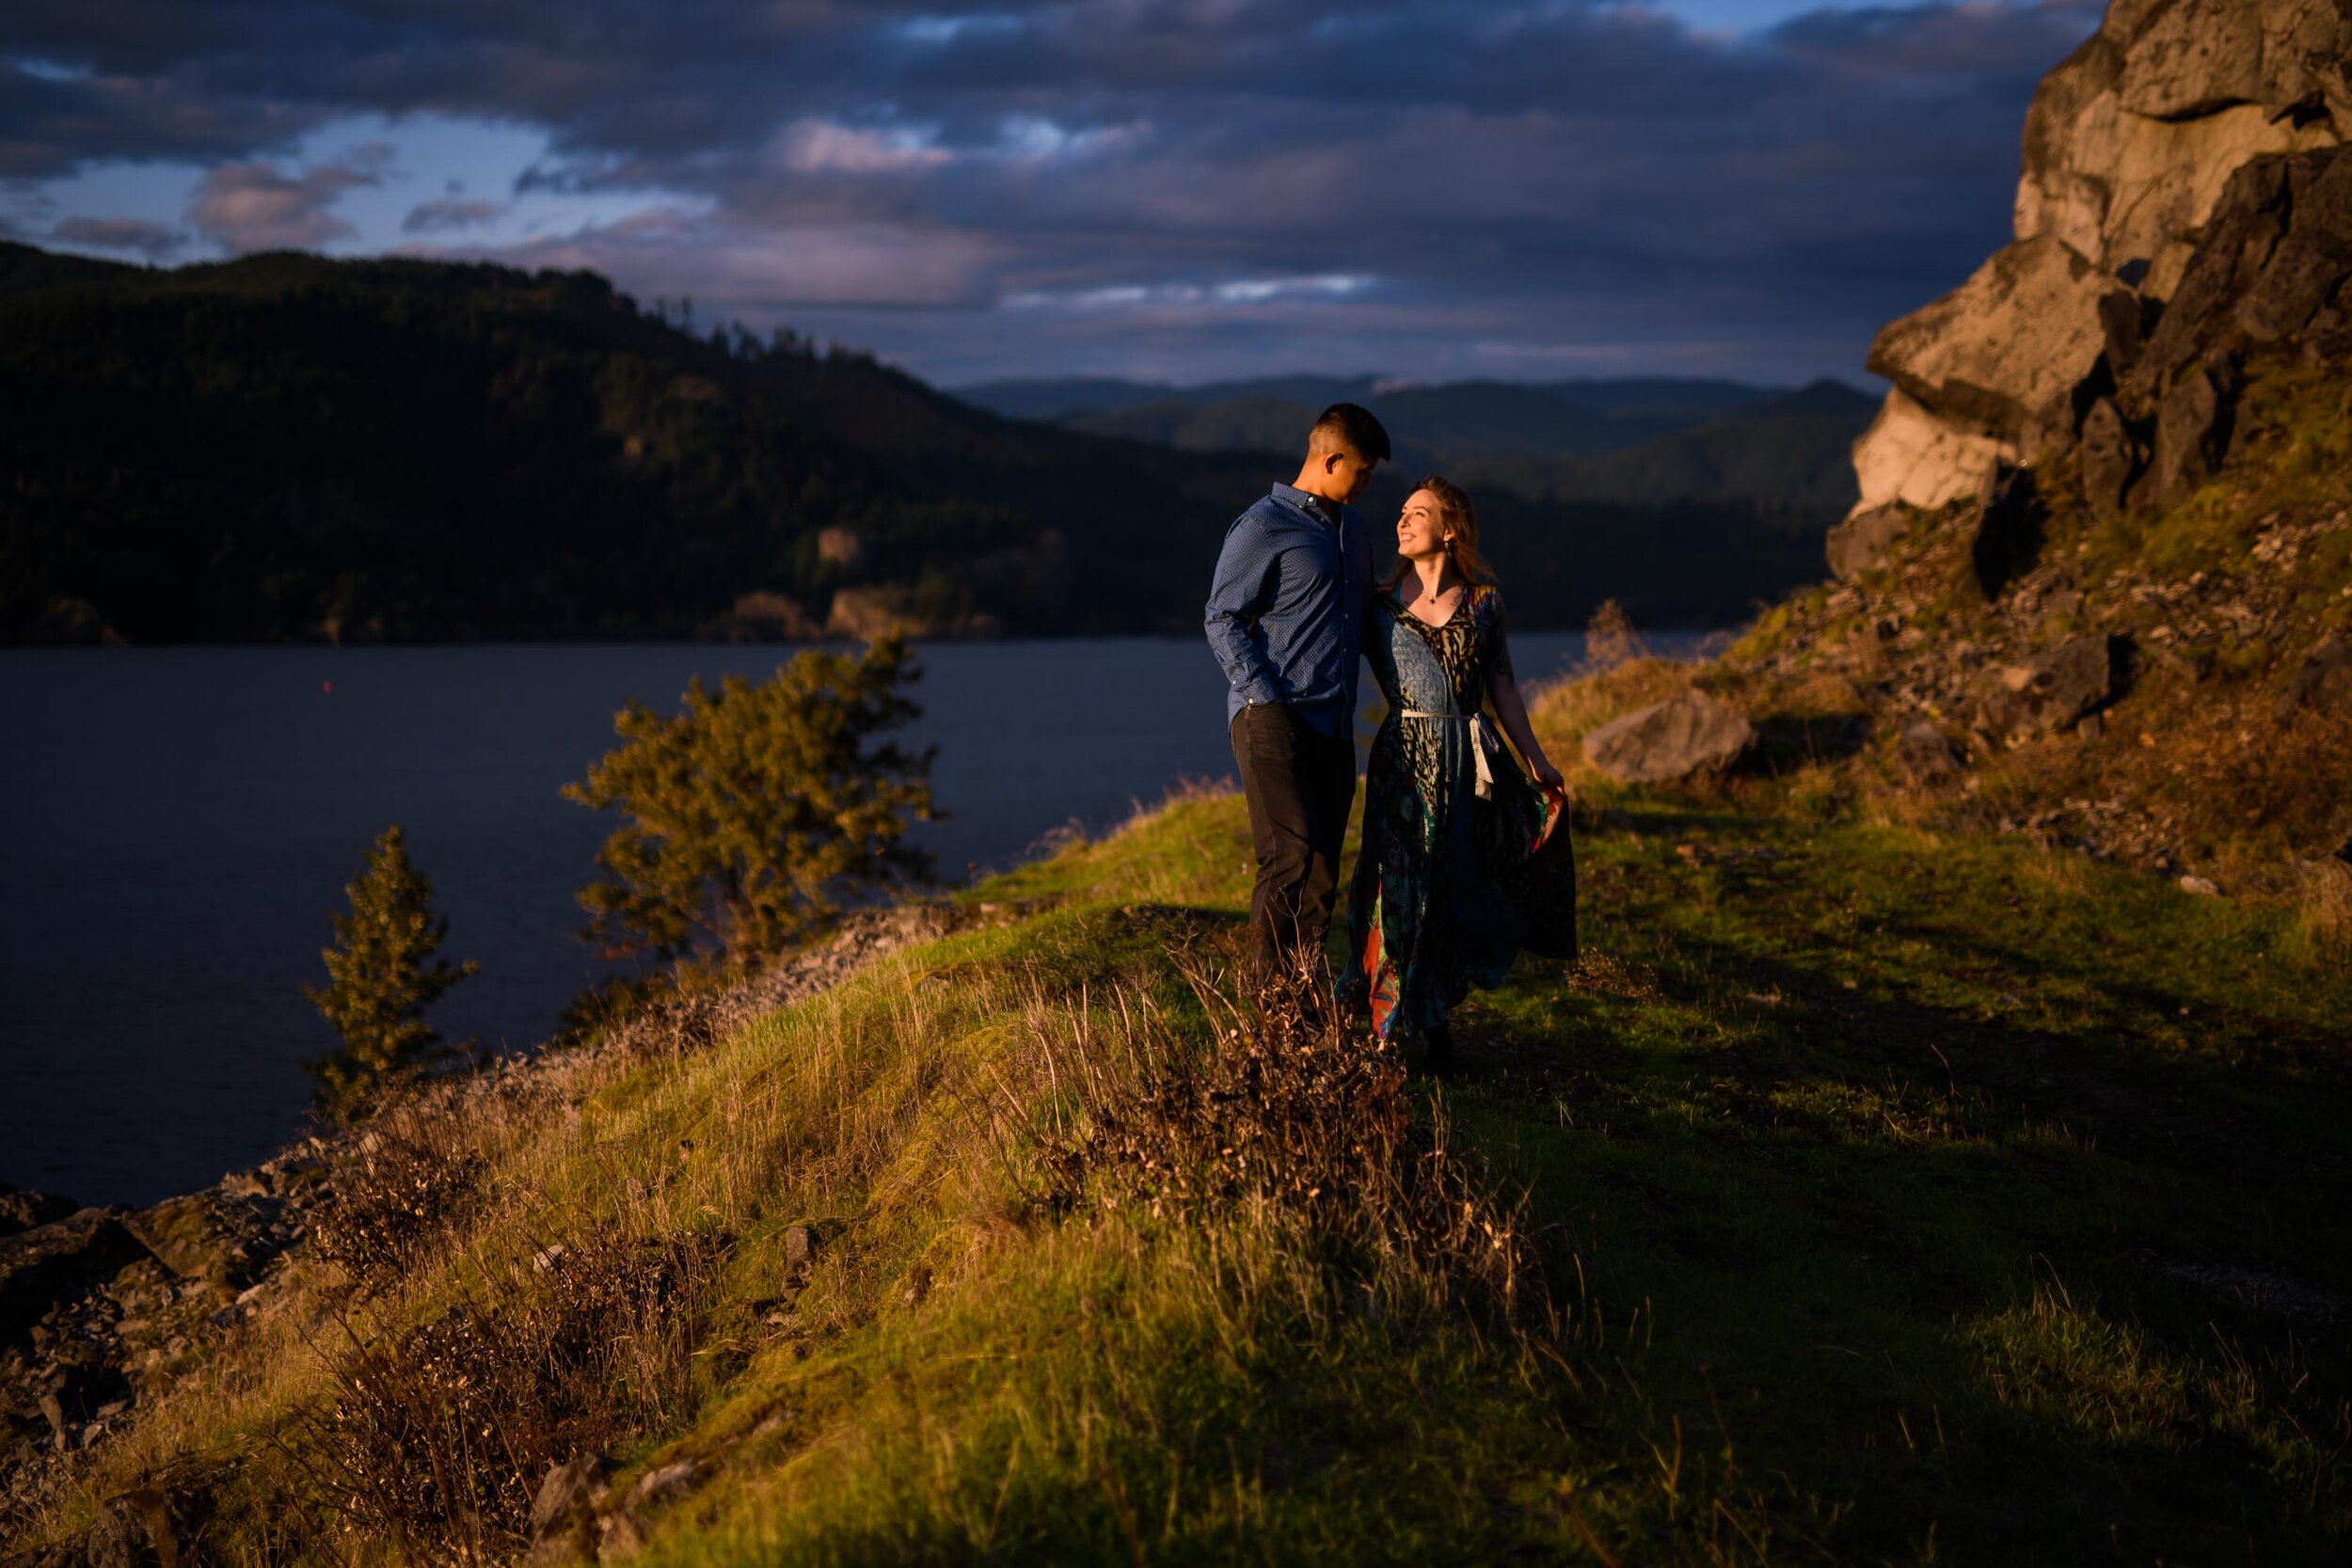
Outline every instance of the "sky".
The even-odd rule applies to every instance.
[[[1707,373],[1781,382],[1859,374],[1874,329],[1954,286],[2007,238],[2024,114],[2035,82],[2097,27],[2097,0],[1959,0],[1870,5],[1794,0],[1009,0],[972,8],[921,0],[12,0],[0,10],[0,238],[164,265],[291,246],[339,256],[418,254],[602,271],[641,300],[868,349],[938,384],[1084,372],[1181,381],[1309,372],[1428,380]]]

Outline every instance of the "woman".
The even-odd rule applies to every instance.
[[[1390,710],[1373,740],[1368,770],[1362,844],[1349,894],[1350,964],[1338,982],[1342,1003],[1367,1010],[1382,1039],[1404,1027],[1422,1035],[1433,1073],[1453,1067],[1448,1015],[1472,987],[1495,987],[1520,948],[1567,959],[1575,955],[1573,868],[1566,832],[1564,781],[1530,728],[1508,653],[1502,594],[1478,550],[1476,515],[1468,495],[1448,481],[1431,476],[1409,495],[1398,523],[1399,562],[1375,588],[1364,648]],[[1502,751],[1482,708],[1489,708],[1518,755]]]

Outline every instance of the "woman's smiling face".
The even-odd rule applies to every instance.
[[[1447,540],[1443,511],[1437,496],[1427,489],[1417,489],[1406,499],[1397,524],[1398,554],[1409,560],[1424,560],[1444,553]]]

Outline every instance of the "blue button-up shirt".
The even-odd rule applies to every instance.
[[[1370,600],[1371,564],[1367,526],[1355,509],[1342,506],[1336,525],[1323,513],[1312,496],[1279,483],[1230,526],[1218,561],[1204,618],[1208,640],[1230,682],[1228,723],[1250,703],[1288,703],[1311,727],[1325,735],[1342,734],[1353,721],[1362,626]]]

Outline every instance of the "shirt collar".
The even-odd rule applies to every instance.
[[[1318,498],[1286,483],[1277,482],[1272,487],[1272,498],[1307,513],[1321,520],[1327,520],[1335,524],[1344,519],[1349,510],[1343,503],[1336,503],[1336,514],[1325,514]]]

